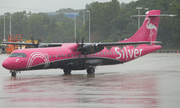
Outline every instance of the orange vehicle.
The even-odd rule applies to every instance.
[[[23,35],[21,34],[17,34],[13,36],[14,35],[10,34],[8,36],[8,41],[11,42],[20,42],[18,41],[22,42],[23,40]],[[6,47],[6,53],[10,53],[15,50],[18,49],[18,45],[7,44]]]

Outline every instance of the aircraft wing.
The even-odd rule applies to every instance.
[[[44,47],[58,47],[63,45],[60,43],[41,43],[37,44],[37,43],[32,44],[34,43],[30,43],[24,42],[26,43],[22,42],[2,42],[2,44],[6,44],[17,45],[28,45],[26,46],[30,45],[28,46],[32,45],[30,46],[35,45],[39,45],[37,46],[41,48]]]
[[[105,47],[109,50],[114,46],[119,46],[117,47],[123,48],[124,46],[131,45],[135,47],[136,47],[141,44],[149,44],[156,43],[160,43],[162,42],[155,41],[151,42],[147,41],[144,41],[140,42],[127,42],[113,43],[97,43],[96,46],[101,47]]]
[[[152,42],[148,42],[144,41],[146,42],[127,42],[113,43],[97,43],[98,46],[113,46],[126,45],[131,45],[144,44],[150,44]]]
[[[33,45],[33,43],[29,43],[19,42],[2,42],[2,44],[6,44],[19,45]]]
[[[79,48],[77,50],[81,52],[83,54],[89,54],[99,52],[103,50],[105,46],[108,50],[111,50],[112,47],[116,46],[122,49],[124,48],[122,47],[129,45],[127,46],[131,45],[135,47],[135,49],[138,45],[143,44],[147,44],[162,43],[158,41],[151,41],[153,42],[147,41],[144,41],[140,42],[125,42],[111,43],[84,43],[83,45],[81,44]]]

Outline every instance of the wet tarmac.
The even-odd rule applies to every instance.
[[[122,65],[117,65],[97,67],[95,75],[87,75],[85,71],[73,71],[71,75],[63,75],[63,71],[59,69],[48,70],[30,71],[22,71],[22,73],[17,75],[17,77],[11,77],[9,71],[5,69],[0,65],[0,108],[40,108],[38,107],[48,108],[60,107],[67,108],[171,108],[180,108],[180,54],[150,54],[145,56],[129,62]],[[0,55],[0,64],[5,58],[9,55]]]

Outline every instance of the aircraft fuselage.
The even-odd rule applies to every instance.
[[[6,69],[19,71],[28,70],[44,69],[59,68],[64,69],[69,68],[72,70],[82,70],[87,68],[88,67],[94,67],[100,65],[108,65],[119,64],[130,61],[134,59],[138,58],[144,55],[152,52],[161,48],[161,46],[159,45],[148,45],[144,44],[140,45],[136,48],[132,46],[125,46],[122,50],[118,47],[112,47],[110,51],[105,48],[100,52],[95,53],[91,54],[83,55],[78,51],[74,51],[69,48],[68,45],[70,44],[63,44],[63,46],[62,47],[44,48],[24,49],[14,51],[12,54],[20,54],[24,53],[25,54],[24,58],[23,56],[11,56],[6,59],[3,63],[3,67],[7,68]],[[76,43],[73,44],[70,45],[76,47]]]

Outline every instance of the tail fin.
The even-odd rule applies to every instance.
[[[135,34],[131,37],[130,38],[120,42],[132,42],[147,41],[156,41],[157,32],[158,30],[159,18],[161,18],[157,16],[159,16],[161,11],[159,10],[150,10],[152,11],[148,11],[145,19],[143,24]]]

